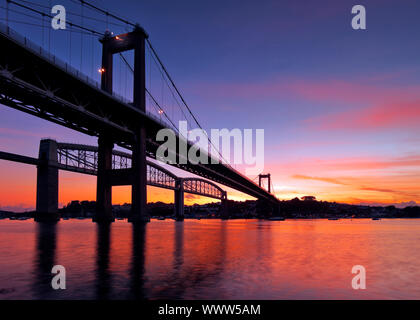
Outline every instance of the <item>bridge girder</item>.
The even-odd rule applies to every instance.
[[[226,191],[221,188],[216,184],[210,181],[204,179],[191,177],[185,178],[178,177],[168,170],[151,161],[147,161],[147,184],[153,186],[174,190],[181,187],[185,193],[189,193],[222,200],[226,198]],[[57,143],[57,158],[59,169],[93,175],[97,175],[98,148],[94,146],[65,143]],[[124,175],[124,169],[131,169],[131,154],[116,150],[112,151],[112,169],[115,170],[115,175]],[[176,180],[180,180],[182,184],[177,186]],[[125,185],[123,181],[120,185]]]
[[[101,132],[108,131],[115,139],[115,144],[132,150],[135,139],[135,131],[139,122],[144,123],[146,127],[146,150],[148,156],[154,158],[157,147],[155,139],[157,131],[170,127],[153,115],[136,108],[129,102],[100,89],[98,85],[81,73],[21,36],[0,24],[0,45],[3,49],[0,53],[0,103],[16,109],[92,136],[99,136]],[[205,164],[173,164],[174,166],[245,193],[259,199],[264,199],[274,203],[279,203],[277,198],[231,167],[223,164],[212,164],[211,155],[207,155],[209,161]]]

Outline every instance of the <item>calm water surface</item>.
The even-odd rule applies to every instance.
[[[31,220],[23,221],[0,220],[0,299],[157,299],[161,298],[178,299],[420,299],[420,220],[406,219],[373,221],[367,220],[302,220],[270,221],[248,220],[188,220],[181,222],[152,220],[146,227],[135,226],[125,221],[117,221],[109,227],[100,227],[88,220],[63,220],[54,225],[35,223]],[[51,267],[56,264],[64,265],[67,275],[67,290],[51,290]],[[352,265],[363,265],[367,272],[367,290],[352,290],[351,285]]]

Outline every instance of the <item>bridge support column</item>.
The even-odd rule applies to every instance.
[[[229,217],[228,202],[227,198],[227,194],[225,191],[222,199],[221,202],[221,211],[220,215],[222,219],[228,219]]]
[[[98,141],[98,162],[97,183],[96,206],[96,213],[93,219],[93,221],[101,223],[108,223],[114,221],[112,210],[112,186],[108,178],[108,174],[112,169],[112,155],[113,143],[111,139],[104,134],[100,134]]]
[[[131,218],[128,220],[135,222],[146,222],[150,221],[147,211],[147,172],[146,149],[146,129],[143,123],[139,123],[136,130],[135,142],[133,146],[132,165],[133,171],[132,200],[132,211]],[[146,111],[146,99],[145,66],[145,40],[147,36],[142,28],[136,26],[132,33],[133,37],[132,44],[132,49],[134,49],[134,79],[133,102],[133,106],[142,111]]]
[[[130,50],[134,50],[134,64],[133,107],[145,112],[146,108],[145,64],[145,41],[148,36],[140,26],[136,26],[132,32],[115,36],[108,32],[100,41],[103,43],[102,60],[102,67],[101,88],[107,92],[112,94],[113,55],[122,52]],[[150,220],[147,214],[147,189],[146,185],[147,175],[146,148],[146,128],[144,123],[136,123],[134,129],[134,139],[132,147],[132,211],[129,221],[134,222],[146,222]]]
[[[36,208],[35,221],[55,221],[59,220],[58,207],[58,170],[57,166],[58,162],[57,157],[57,142],[50,139],[46,139],[40,141],[39,158],[40,163],[37,167],[37,187]]]
[[[140,126],[137,132],[136,140],[133,146],[132,161],[133,182],[132,185],[132,209],[131,216],[129,219],[130,222],[146,222],[151,221],[147,213],[147,172],[146,149],[146,134],[144,126]]]
[[[184,219],[184,196],[183,179],[177,179],[176,182],[176,188],[174,192],[174,209],[177,222],[178,221],[183,221]]]

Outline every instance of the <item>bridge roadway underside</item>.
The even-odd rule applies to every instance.
[[[139,123],[143,124],[146,129],[146,150],[149,157],[155,158],[156,150],[159,145],[155,140],[156,135],[159,130],[168,127],[162,122],[105,92],[94,85],[88,83],[88,78],[80,74],[72,74],[65,70],[70,68],[66,65],[58,65],[44,57],[42,52],[35,52],[29,49],[3,32],[0,32],[0,103],[10,107],[92,136],[98,136],[104,132],[112,136],[116,144],[131,150],[134,143],[136,129]],[[177,162],[174,166],[213,181],[232,188],[256,198],[273,203],[278,204],[277,198],[237,171],[230,167],[221,163],[217,164],[211,164],[211,155],[206,155],[208,159],[207,164],[180,164],[182,156],[176,149]],[[177,146],[180,138],[177,134]],[[192,145],[187,141],[188,147]]]

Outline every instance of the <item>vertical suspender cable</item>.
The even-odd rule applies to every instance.
[[[152,78],[153,74],[152,67],[152,58],[150,53],[150,49],[149,51],[149,80],[149,92],[152,92]],[[150,97],[149,100],[150,102]],[[151,102],[150,103],[151,105]]]
[[[51,52],[51,26],[47,29],[49,30],[48,39],[48,51]],[[49,3],[49,8],[52,8],[52,1],[50,0]]]
[[[125,71],[125,75],[124,79],[125,77],[124,84],[124,95],[126,99],[128,99],[127,94],[127,65],[124,69]]]
[[[41,27],[42,31],[42,48],[46,47],[45,46],[44,41],[44,17],[45,17],[43,13],[42,18],[42,29]]]
[[[164,106],[164,81],[163,76],[162,74],[161,81],[161,105]],[[160,115],[160,119],[161,117],[161,113],[159,113]]]
[[[174,117],[174,102],[172,99],[171,110],[171,116],[173,120]]]
[[[83,32],[81,32],[81,38],[80,55],[80,72],[82,72],[82,64],[83,58],[82,60],[83,54]],[[83,21],[84,23],[83,14],[83,3],[81,3],[81,25],[83,28]]]
[[[122,64],[121,60],[117,60],[119,64],[119,85],[118,83],[119,90],[119,94],[123,95],[122,86]]]
[[[69,37],[69,64],[71,67],[72,57],[72,24],[70,24]]]
[[[6,26],[9,27],[9,2],[10,1],[6,0]]]
[[[93,81],[94,67],[94,42],[95,38],[93,34],[92,33],[91,46],[91,77]]]

